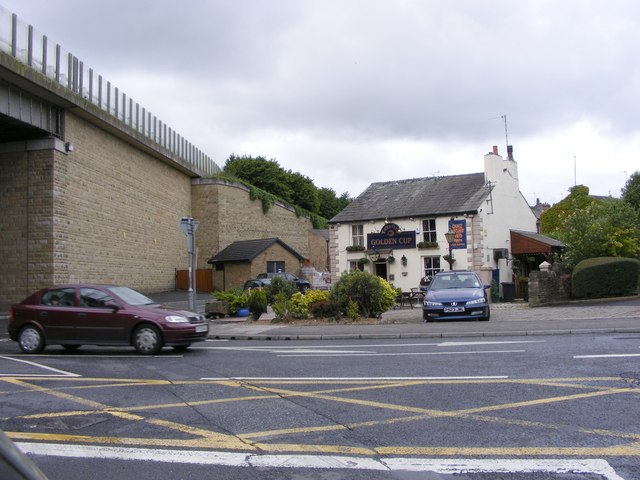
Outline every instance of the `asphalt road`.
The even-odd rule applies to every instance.
[[[71,354],[53,346],[44,355],[20,355],[12,341],[0,340],[0,426],[53,479],[73,478],[164,479],[188,478],[287,479],[445,479],[640,479],[640,335],[632,333],[603,334],[387,339],[252,341],[209,340],[178,356],[169,348],[153,358],[136,355],[132,349],[87,347]]]

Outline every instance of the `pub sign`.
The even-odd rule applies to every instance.
[[[466,220],[449,220],[449,228],[455,233],[455,237],[454,241],[451,245],[451,249],[467,249]]]
[[[416,235],[415,231],[401,231],[399,226],[394,223],[386,223],[382,228],[379,233],[375,233],[367,234],[367,250],[392,249],[411,249],[416,248]]]

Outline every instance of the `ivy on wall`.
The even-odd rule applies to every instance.
[[[324,229],[328,228],[328,220],[320,215],[315,214],[295,205],[292,205],[278,197],[272,194],[254,186],[242,180],[227,174],[219,173],[209,177],[225,181],[242,184],[249,189],[249,197],[252,201],[261,200],[263,214],[267,214],[270,209],[276,202],[284,205],[292,209],[298,218],[303,217],[308,218],[312,223],[314,229]]]

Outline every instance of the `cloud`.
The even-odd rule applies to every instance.
[[[259,155],[276,159],[285,167],[311,177],[317,185],[356,195],[373,181],[483,171],[482,156],[496,144],[504,154],[507,141],[515,146],[523,194],[531,201],[560,201],[574,182],[590,184],[593,193],[618,195],[627,175],[636,170],[640,131],[636,120],[640,102],[640,67],[633,61],[640,46],[640,4],[631,0],[583,0],[514,2],[505,0],[441,2],[426,0],[273,0],[268,2],[215,0],[176,3],[167,0],[113,1],[88,7],[85,1],[4,0],[4,6],[73,53],[221,164],[231,153]]]

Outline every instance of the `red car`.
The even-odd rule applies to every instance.
[[[170,346],[177,350],[185,350],[194,342],[205,340],[209,327],[203,315],[187,311],[167,309],[137,291],[125,286],[82,284],[57,286],[41,289],[10,309],[8,332],[11,339],[18,342],[23,353],[34,354],[41,352],[48,344],[62,345],[66,350],[74,350],[85,344],[107,346],[132,346],[141,354],[156,354],[164,346]]]

